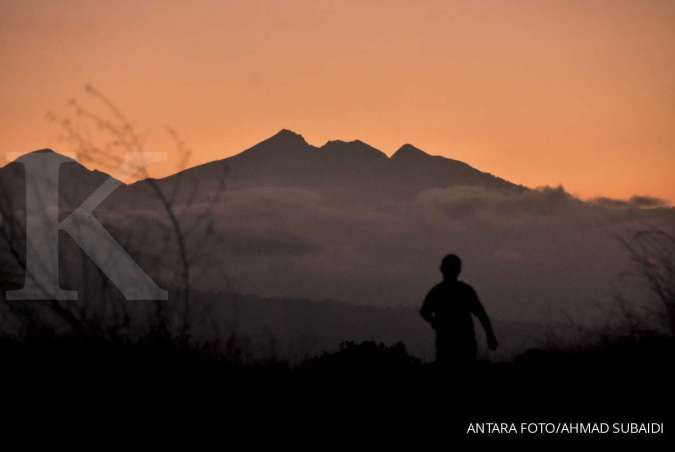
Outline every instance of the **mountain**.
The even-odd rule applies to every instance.
[[[332,140],[320,147],[310,145],[300,134],[284,129],[273,136],[234,156],[189,169],[160,180],[161,185],[172,186],[183,183],[204,185],[207,190],[214,189],[214,181],[226,176],[227,188],[236,189],[269,186],[309,189],[326,196],[355,202],[375,200],[395,200],[412,198],[423,190],[463,185],[474,186],[518,192],[525,188],[474,168],[462,162],[428,154],[408,144],[404,145],[390,157],[377,149],[359,140],[350,141]]]
[[[63,215],[80,205],[86,197],[112,176],[97,170],[90,170],[75,160],[49,149],[41,149],[24,155],[0,169],[0,190],[3,195],[0,200],[3,209],[22,209],[25,202],[25,176],[27,167],[33,168],[32,172],[40,183],[43,190],[58,193],[59,206]],[[61,163],[58,172],[52,173],[47,171],[48,161]]]
[[[438,156],[433,156],[406,143],[390,157],[377,149],[359,140],[350,141],[332,140],[320,147],[310,145],[300,134],[284,129],[273,136],[234,156],[186,169],[173,175],[151,181],[168,193],[180,186],[190,188],[178,191],[186,194],[182,201],[189,202],[206,197],[224,183],[228,189],[243,189],[261,187],[280,187],[310,190],[332,199],[359,203],[366,202],[411,199],[424,190],[457,186],[474,186],[521,193],[526,188],[474,168],[462,162]],[[98,171],[91,171],[75,161],[65,157],[68,161],[62,167],[60,180],[62,193],[74,206],[106,179],[107,175]],[[128,186],[122,186],[113,196],[122,205],[147,207],[147,203],[157,204],[149,180],[142,180]],[[0,169],[0,182],[9,190],[22,189],[23,169],[18,163],[13,162]],[[46,154],[58,156],[54,151],[46,149],[27,154],[24,158]]]

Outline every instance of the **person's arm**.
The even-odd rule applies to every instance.
[[[479,320],[485,332],[488,346],[490,350],[496,350],[498,347],[498,342],[495,335],[491,322],[482,304],[478,298],[477,294],[473,290],[474,300],[474,314]]]

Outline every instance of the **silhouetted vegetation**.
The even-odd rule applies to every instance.
[[[356,343],[352,341],[346,341],[341,344],[339,350],[335,352],[324,352],[317,357],[311,358],[300,364],[297,368],[305,370],[318,370],[334,372],[347,371],[374,372],[384,372],[407,371],[422,368],[422,360],[408,354],[405,344],[399,343],[389,346],[371,341]]]

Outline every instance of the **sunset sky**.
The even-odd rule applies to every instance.
[[[67,153],[67,144],[58,142],[59,129],[45,120],[45,113],[68,114],[67,100],[76,97],[86,104],[85,84],[91,83],[113,100],[148,134],[151,150],[169,149],[162,127],[171,123],[194,150],[192,165],[232,155],[287,127],[301,134],[312,144],[321,145],[330,139],[360,139],[390,154],[407,141],[431,153],[457,159],[515,182],[533,186],[562,184],[571,193],[587,198],[601,195],[623,198],[638,194],[675,199],[675,0],[479,1],[322,1],[215,1],[148,1],[0,0],[0,153],[19,153],[49,146]]]

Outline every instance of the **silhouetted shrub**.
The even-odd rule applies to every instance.
[[[366,371],[371,372],[399,370],[413,370],[421,367],[422,363],[418,358],[410,355],[407,351],[405,344],[399,343],[389,346],[371,341],[356,343],[351,341],[341,342],[339,350],[331,353],[325,351],[319,356],[306,361],[299,366],[302,369],[307,369],[333,371]]]

